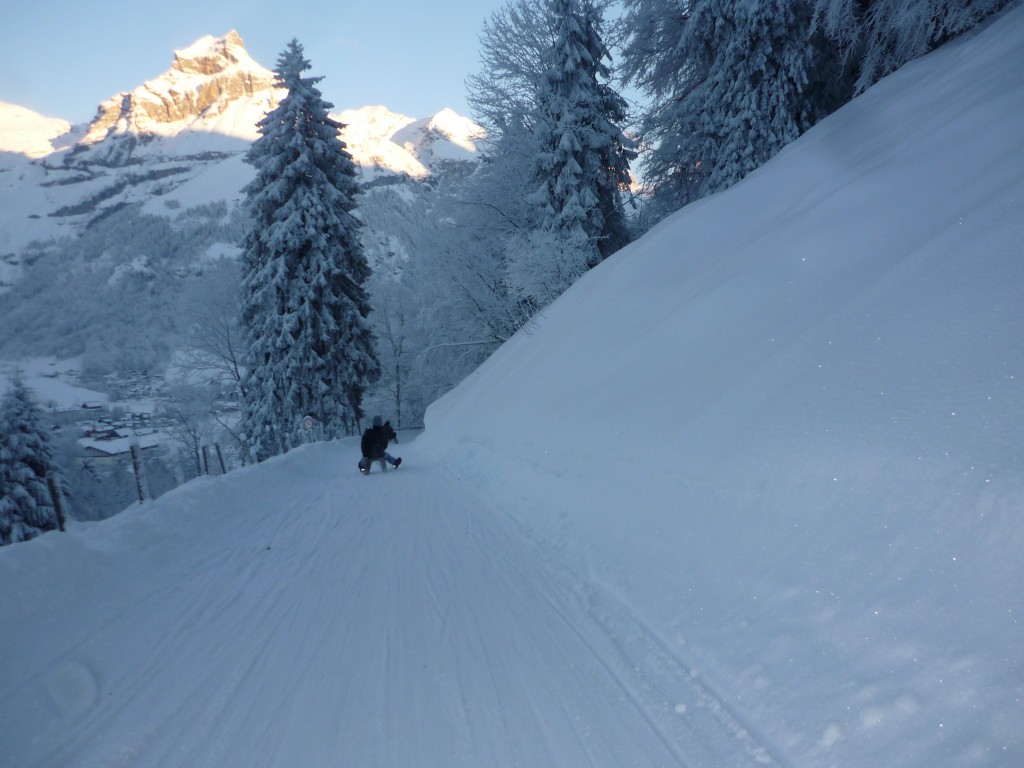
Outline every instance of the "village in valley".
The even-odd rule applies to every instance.
[[[212,428],[219,415],[229,414],[236,404],[213,399],[209,402],[218,413],[185,406],[172,395],[173,386],[162,372],[132,371],[109,374],[93,379],[83,376],[79,359],[63,360],[46,358],[0,363],[0,392],[6,389],[9,380],[19,374],[34,393],[51,429],[53,443],[69,467],[73,495],[89,499],[94,510],[77,509],[84,519],[105,517],[132,501],[157,496],[194,477],[204,474],[222,474],[239,461],[232,446],[222,445]],[[93,485],[90,492],[75,492],[75,484]]]

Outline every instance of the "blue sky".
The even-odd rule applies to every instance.
[[[240,33],[252,58],[269,69],[293,36],[301,42],[312,65],[310,74],[325,76],[319,88],[337,110],[379,104],[412,117],[430,116],[446,106],[468,116],[463,80],[479,68],[478,36],[483,23],[505,0],[404,0],[399,2],[356,0],[296,2],[286,12],[280,0],[158,0],[153,5],[136,0],[111,0],[92,6],[80,2],[31,0],[26,3],[9,3],[0,26],[0,99],[79,124],[92,119],[99,102],[157,76],[170,68],[174,50],[184,48],[204,35],[221,36],[233,28]]]

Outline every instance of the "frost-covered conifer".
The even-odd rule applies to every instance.
[[[1008,0],[814,0],[815,18],[828,35],[842,44],[854,59],[859,69],[855,90],[862,91],[903,64],[926,53],[946,41],[970,29],[1008,4]]]
[[[627,0],[625,61],[624,75],[649,95],[653,104],[643,120],[647,142],[654,147],[645,164],[646,175],[664,209],[672,210],[706,194],[724,189],[758,167],[840,103],[844,82],[832,44],[813,33],[810,2],[778,0]]]
[[[579,240],[582,235],[592,253],[588,260],[592,265],[629,241],[620,191],[629,184],[629,163],[636,153],[618,125],[626,119],[627,103],[606,82],[610,74],[606,63],[609,53],[602,39],[600,15],[590,0],[550,0],[548,9],[555,37],[546,57],[544,73],[537,88],[537,119],[534,131],[540,149],[535,166],[537,186],[530,199],[539,206],[540,229],[564,234],[566,238]]]
[[[476,122],[485,128],[487,135],[480,137],[483,148],[503,139],[507,130],[532,127],[536,90],[545,70],[544,57],[554,40],[547,12],[547,0],[509,0],[505,5],[497,9],[483,25],[479,37],[481,66],[478,72],[470,75],[466,80],[467,98]]]
[[[260,134],[245,159],[256,168],[256,177],[245,189],[252,226],[243,240],[241,321],[245,332],[247,368],[242,426],[251,451],[258,460],[284,452],[299,443],[300,421],[306,413],[315,417],[329,439],[358,430],[364,391],[380,375],[367,319],[370,310],[364,286],[371,272],[360,243],[360,223],[353,213],[358,188],[354,161],[337,134],[342,125],[328,116],[330,105],[315,86],[322,78],[301,76],[310,66],[299,43],[293,40],[277,61],[277,83],[289,93],[258,125]]]
[[[55,507],[48,485],[48,478],[62,497],[59,505],[66,500],[67,486],[63,472],[54,461],[52,449],[42,423],[42,415],[23,381],[17,376],[0,403],[0,546],[30,539],[46,531],[63,529],[63,520]]]
[[[702,180],[701,169],[691,137],[692,128],[687,99],[691,92],[705,77],[710,66],[710,56],[693,57],[693,51],[685,50],[679,45],[689,20],[692,0],[624,0],[625,15],[621,23],[624,34],[620,74],[648,97],[649,105],[642,116],[641,129],[647,148],[643,160],[645,182],[653,192],[657,218],[679,208],[694,198]]]
[[[716,0],[696,3],[682,43],[701,56],[709,49],[714,52],[706,79],[693,93],[691,109],[694,119],[699,158],[705,171],[704,193],[711,193],[727,188],[769,159],[811,125],[810,107],[804,93],[809,82],[812,59],[809,12],[790,0]]]

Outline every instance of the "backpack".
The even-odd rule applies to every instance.
[[[386,452],[387,444],[387,438],[382,427],[369,427],[363,434],[361,441],[361,451],[366,458],[373,459],[382,458]]]

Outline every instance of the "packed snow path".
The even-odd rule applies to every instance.
[[[473,497],[445,469],[415,457],[415,444],[404,447],[405,463],[399,471],[359,476],[353,442],[310,445],[264,465],[193,483],[147,506],[65,536],[52,534],[0,557],[3,583],[5,671],[0,678],[0,752],[9,766],[419,766],[716,766],[787,765],[779,751],[621,604],[596,587],[579,580],[495,510]],[[37,603],[32,595],[57,595],[61,604]]]

